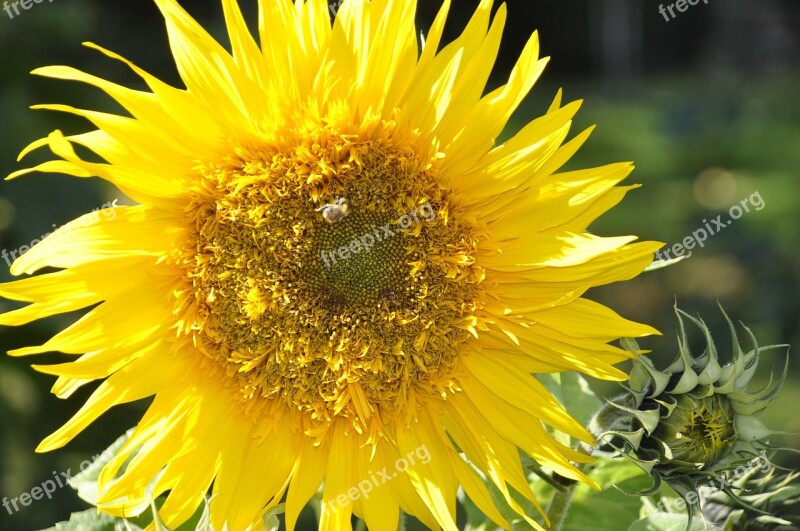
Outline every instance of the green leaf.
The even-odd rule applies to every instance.
[[[640,468],[630,461],[622,459],[601,459],[589,473],[589,476],[600,484],[603,489],[599,492],[586,485],[581,484],[576,487],[571,507],[562,527],[562,531],[584,531],[589,528],[595,531],[618,531],[629,523],[640,518],[641,502],[639,497],[626,494],[620,490],[629,491],[640,490],[650,485],[651,480]]]
[[[642,481],[646,479],[648,483],[650,478],[645,478],[641,468],[629,460],[625,459],[615,458],[611,459],[601,458],[591,470],[589,475],[604,488],[612,487],[636,478]],[[598,492],[593,489],[589,489],[589,492]]]
[[[577,421],[585,426],[603,404],[591,388],[583,376],[573,371],[559,374],[542,374],[536,375],[542,383],[546,387]]]
[[[68,521],[57,523],[55,526],[42,531],[141,531],[141,528],[131,524],[123,520],[106,514],[100,513],[95,509],[90,509],[77,513],[73,513]]]
[[[466,513],[466,517],[467,521],[465,526],[464,531],[487,531],[495,527],[466,494],[463,488],[459,488],[457,496],[459,501],[464,508]]]
[[[476,470],[476,473],[480,476],[499,512],[509,523],[514,531],[527,531],[531,528],[520,516],[517,512],[512,509],[500,491],[494,483],[486,478],[484,474]],[[464,508],[467,516],[465,531],[494,531],[499,527],[479,510],[472,500],[466,495],[463,489],[458,490],[458,499]],[[531,502],[511,489],[511,493],[515,500],[527,515],[539,520],[536,508]],[[536,481],[532,486],[536,486],[544,481]],[[548,485],[544,484],[543,488],[553,490]],[[545,499],[537,494],[537,498],[541,501]]]
[[[133,427],[119,438],[100,454],[96,458],[86,469],[68,480],[69,485],[76,490],[79,497],[93,506],[97,504],[98,490],[97,483],[100,472],[105,465],[111,460],[114,455],[130,436],[133,431]]]
[[[690,528],[689,524],[688,516],[684,514],[666,513],[656,513],[631,523],[627,531],[707,531],[708,527],[698,518],[694,518]]]

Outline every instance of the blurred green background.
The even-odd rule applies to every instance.
[[[723,354],[730,344],[718,303],[735,319],[750,326],[761,344],[792,344],[790,375],[780,396],[762,417],[771,428],[800,432],[800,418],[794,409],[800,401],[797,348],[800,344],[800,255],[796,249],[800,242],[798,169],[800,162],[800,4],[794,0],[718,0],[692,7],[667,22],[659,12],[659,1],[643,0],[511,0],[504,44],[490,86],[502,84],[531,31],[539,29],[543,54],[553,57],[548,69],[509,126],[506,136],[545,110],[559,87],[564,87],[566,100],[585,99],[573,132],[598,123],[597,130],[568,167],[574,169],[623,160],[635,160],[637,168],[630,181],[644,185],[591,228],[600,235],[632,234],[674,245],[721,213],[726,220],[729,207],[751,196],[763,199],[763,208],[751,211],[711,237],[684,262],[625,283],[596,289],[590,294],[627,317],[657,326],[665,335],[643,341],[663,365],[676,353],[674,303],[711,324]],[[15,157],[25,145],[57,128],[69,133],[86,132],[88,124],[71,116],[27,109],[36,103],[66,103],[77,107],[118,112],[119,106],[93,88],[29,76],[38,65],[66,64],[138,89],[144,86],[125,68],[79,45],[88,39],[120,53],[170,83],[180,85],[168,48],[163,22],[153,2],[147,0],[108,2],[81,0],[60,0],[38,4],[12,18],[0,10],[0,117],[0,175],[22,168]],[[75,413],[95,386],[86,386],[65,402],[47,393],[55,378],[34,372],[28,365],[63,361],[63,355],[49,354],[31,359],[0,356],[0,496],[18,496],[60,471],[77,468],[84,459],[101,451],[142,415],[146,402],[115,409],[79,436],[65,449],[42,455],[33,453],[36,444]],[[83,180],[58,175],[38,174],[0,185],[0,248],[14,250],[58,226],[113,199],[128,202],[121,194],[97,179]],[[0,529],[20,530],[46,527],[85,507],[70,489],[59,489],[51,501],[39,501],[11,516],[0,508]],[[78,316],[72,314],[17,328],[0,327],[0,351],[41,343]],[[226,42],[219,0],[182,2],[219,40]],[[456,0],[446,34],[457,35],[478,2]],[[767,383],[771,366],[781,370],[786,349],[765,354],[759,381]],[[426,29],[441,2],[422,0],[418,13],[419,26]],[[615,393],[613,385],[592,382],[600,393]],[[778,442],[800,448],[798,436],[787,436]],[[44,152],[31,155],[24,166],[47,159]],[[0,260],[0,281],[10,278],[5,260]],[[247,13],[255,14],[255,0],[240,2]],[[0,312],[12,307],[1,301]],[[783,464],[800,466],[787,457]]]

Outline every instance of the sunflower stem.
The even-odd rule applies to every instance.
[[[559,475],[554,473],[553,478],[562,488],[556,489],[547,510],[547,514],[550,524],[549,531],[560,531],[570,508],[574,492],[577,485],[576,481]]]

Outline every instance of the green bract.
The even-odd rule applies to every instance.
[[[778,472],[773,466],[765,473],[761,468],[753,467],[732,482],[732,490],[738,493],[738,499],[733,499],[723,491],[704,486],[700,490],[700,503],[705,519],[726,531],[786,531],[800,529],[800,485],[797,481],[800,476],[799,472]]]

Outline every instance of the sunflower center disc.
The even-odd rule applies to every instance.
[[[675,459],[693,463],[702,463],[706,466],[712,466],[724,457],[735,444],[736,434],[733,423],[734,413],[732,404],[728,398],[719,394],[700,399],[685,396],[680,398],[677,407],[669,418],[667,422],[660,424],[655,433],[656,437],[668,441]]]
[[[238,150],[238,156],[224,165],[205,168],[205,190],[194,199],[194,238],[187,247],[184,262],[199,321],[190,332],[200,350],[223,367],[250,411],[291,411],[301,413],[306,430],[318,432],[336,419],[347,418],[356,430],[379,434],[390,416],[412,417],[416,406],[427,396],[441,396],[454,389],[458,346],[469,337],[481,307],[483,271],[474,265],[475,230],[453,216],[450,194],[438,184],[432,160],[421,160],[397,138],[356,142],[342,135],[330,134],[312,141],[306,139],[274,147]]]
[[[405,292],[408,273],[401,229],[393,216],[383,213],[362,212],[354,205],[354,211],[335,223],[320,223],[315,241],[316,268],[308,279],[309,284],[321,295],[325,305],[354,305],[392,301]]]

